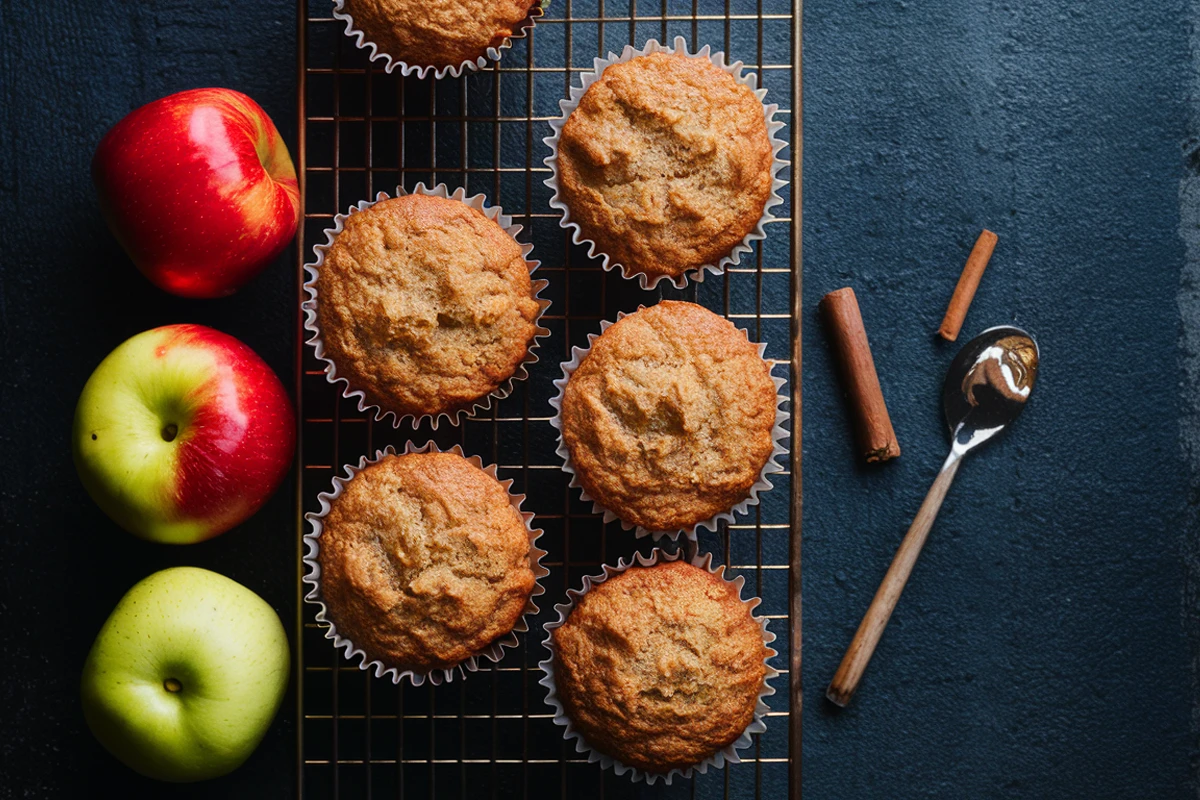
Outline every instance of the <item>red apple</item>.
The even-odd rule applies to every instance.
[[[212,538],[252,516],[274,492],[289,470],[295,447],[295,417],[284,386],[268,365],[243,342],[206,326],[182,324],[156,328],[131,337],[107,356],[91,375],[77,404],[72,438],[76,466],[87,491],[108,515],[136,536],[165,543],[190,543]]]
[[[92,174],[108,224],[137,267],[158,287],[183,297],[208,298],[231,294],[272,262],[294,237],[300,217],[299,192],[294,165],[278,130],[263,109],[246,95],[225,88],[185,90],[140,107],[118,122],[101,141],[93,159]]]

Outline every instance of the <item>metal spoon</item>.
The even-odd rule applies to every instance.
[[[963,456],[1005,429],[1024,409],[1038,374],[1039,353],[1036,343],[1028,333],[1016,327],[1002,326],[988,329],[964,346],[950,366],[943,387],[943,403],[952,438],[951,450],[903,540],[826,693],[826,697],[836,705],[844,707],[854,694],[914,566]]]

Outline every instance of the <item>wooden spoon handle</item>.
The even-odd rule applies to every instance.
[[[910,575],[961,461],[960,454],[951,453],[928,492],[869,607],[826,692],[826,698],[840,707],[846,706],[854,694]]]

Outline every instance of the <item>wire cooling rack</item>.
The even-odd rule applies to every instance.
[[[309,605],[298,601],[298,791],[305,798],[626,798],[631,797],[800,798],[799,387],[789,380],[800,368],[800,0],[553,0],[529,37],[515,41],[496,67],[438,81],[387,75],[346,37],[327,0],[299,0],[299,167],[304,209],[297,273],[338,213],[382,190],[441,182],[487,196],[525,227],[520,240],[532,242],[552,304],[543,322],[551,331],[527,380],[484,416],[436,430],[373,422],[328,383],[310,348],[298,343],[297,366],[301,435],[297,569],[303,575],[303,512],[311,511],[342,466],[386,446],[432,440],[481,456],[528,496],[524,509],[536,512],[550,573],[531,629],[501,662],[439,687],[400,685],[373,677],[336,653]],[[592,514],[560,467],[549,403],[562,361],[606,320],[664,297],[690,299],[725,315],[767,347],[792,399],[792,456],[759,506],[716,533],[701,533],[699,545],[764,600],[757,613],[770,617],[780,671],[766,728],[737,765],[652,788],[586,762],[553,722],[536,663],[545,657],[543,624],[554,617],[553,605],[602,564],[653,546]],[[668,287],[649,293],[601,267],[559,227],[544,180],[548,120],[559,115],[558,101],[598,57],[653,38],[667,42],[683,35],[693,51],[707,43],[756,70],[783,122],[793,165],[766,239],[736,267],[682,291]],[[297,318],[298,342],[307,338]]]

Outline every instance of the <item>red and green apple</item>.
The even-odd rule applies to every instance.
[[[88,726],[106,749],[137,772],[164,781],[187,782],[217,777],[233,770],[245,761],[264,737],[283,699],[288,680],[290,657],[286,633],[275,611],[253,591],[220,574],[199,568],[183,567],[159,571],[139,582],[123,597],[98,634],[85,663],[81,685],[83,709]]]
[[[112,519],[137,536],[159,542],[181,544],[197,542],[216,536],[252,516],[273,494],[289,470],[295,447],[295,420],[291,402],[279,378],[255,352],[234,337],[204,326],[183,324],[155,328],[128,339],[105,358],[89,378],[76,407],[72,444],[77,470],[89,494]]]
[[[92,163],[92,175],[109,226],[136,266],[155,284],[166,291],[186,297],[207,298],[231,294],[270,264],[287,246],[295,234],[300,216],[299,192],[294,165],[277,128],[262,108],[246,95],[228,89],[208,88],[180,92],[141,106],[117,123],[100,142]]]

